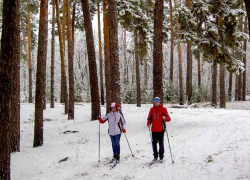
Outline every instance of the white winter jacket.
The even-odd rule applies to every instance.
[[[118,112],[109,112],[104,118],[103,120],[105,121],[108,120],[109,126],[109,131],[108,129],[109,135],[110,135],[114,136],[122,133],[122,129],[126,129],[126,123],[124,119],[122,114]]]

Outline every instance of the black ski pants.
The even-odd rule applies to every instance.
[[[153,148],[154,158],[158,158],[158,156],[161,158],[165,157],[164,156],[164,131],[162,132],[152,132],[152,144]],[[157,143],[159,143],[159,153],[157,147]]]

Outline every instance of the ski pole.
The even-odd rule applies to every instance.
[[[170,143],[167,130],[167,125],[166,128],[165,132],[166,131],[168,141],[170,152],[172,163],[173,164],[174,163],[171,150]]]
[[[125,136],[129,147],[132,155],[133,158],[134,156],[131,149],[129,142],[127,138],[126,133],[124,133]]]
[[[100,121],[99,124],[99,157],[98,162],[100,162]]]

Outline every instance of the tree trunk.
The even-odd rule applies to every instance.
[[[47,20],[48,8],[48,0],[41,0],[40,9],[39,29],[38,44],[37,66],[36,81],[36,85],[35,106],[35,115],[34,136],[34,140],[33,147],[43,146],[43,113],[45,90],[45,85],[46,83],[45,78],[46,68],[47,48],[47,42],[48,24]]]
[[[28,50],[27,63],[28,67],[29,81],[29,103],[32,103],[33,102],[32,93],[32,73],[31,58],[31,32],[30,17],[30,12],[28,8],[27,26],[28,34]]]
[[[162,36],[163,20],[163,9],[164,1],[162,0],[155,0],[154,17],[154,28],[153,47],[153,81],[154,97],[160,97],[163,103],[163,88],[162,75],[163,67],[162,63],[163,59],[162,48],[163,34]]]
[[[109,32],[108,15],[107,9],[108,7],[108,0],[103,0],[103,15],[104,31],[103,29],[104,35],[104,47],[105,65],[105,76],[106,94],[106,110],[107,114],[109,111],[109,107],[111,103],[111,93],[112,95],[111,86],[111,82],[110,65],[110,59],[109,42]]]
[[[212,79],[212,106],[213,104],[216,108],[217,104],[217,64],[215,63],[213,63]]]
[[[243,80],[242,95],[242,100],[245,101],[246,101],[246,80],[247,82],[246,75],[246,69],[247,71],[246,66],[247,68],[246,63],[246,55],[245,57],[244,55],[243,60],[245,71],[243,73]],[[245,40],[243,45],[243,49],[245,53],[247,49],[247,40]],[[244,28],[244,32],[247,33],[247,18],[245,18]]]
[[[192,46],[192,42],[191,41],[187,41],[187,64],[186,85],[186,90],[187,102],[188,104],[192,104],[192,48],[191,50]],[[186,5],[190,10],[191,8],[191,0],[186,0]]]
[[[19,131],[20,125],[18,128],[17,124],[21,121],[15,116],[21,111],[17,112],[19,105],[19,100],[18,96],[19,92],[19,76],[20,56],[20,42],[19,25],[20,21],[19,16],[19,0],[3,0],[2,28],[1,46],[0,69],[0,136],[1,134],[0,143],[0,180],[10,180],[11,178],[10,172],[11,146],[11,142],[13,138],[13,134],[17,135],[16,132],[21,132]],[[19,147],[16,148],[19,149]]]
[[[110,74],[112,78],[111,79],[111,85],[112,95],[111,99],[112,101],[117,103],[117,104],[121,105],[120,85],[120,76],[119,61],[119,57],[118,38],[118,22],[117,13],[118,15],[117,8],[117,1],[115,0],[108,0],[108,14],[109,32],[109,36],[110,62]]]
[[[232,72],[229,72],[229,81],[228,94],[229,101],[232,101],[232,84],[233,76]]]
[[[198,102],[201,102],[202,93],[201,80],[201,67],[200,62],[201,64],[200,55],[197,60],[198,62],[198,68],[197,66],[198,70],[198,94],[199,92],[198,98]]]
[[[65,114],[69,113],[68,112],[68,98],[65,97],[69,96],[67,94],[67,86],[65,64],[65,59],[64,61],[65,56],[65,52],[64,48],[65,48],[63,41],[63,36],[62,32],[60,19],[59,10],[58,0],[55,0],[56,4],[56,9],[57,23],[59,38],[60,47],[61,65],[61,103],[65,103]]]
[[[123,46],[124,60],[124,68],[123,73],[124,71],[123,76],[123,82],[125,88],[127,84],[127,49],[126,34],[126,29],[123,29]]]
[[[89,7],[88,0],[82,0],[82,5],[84,20],[84,24],[86,37],[88,56],[89,68],[90,84],[91,92],[92,112],[91,120],[93,120],[97,119],[100,115],[100,103],[98,89],[98,84],[97,71],[95,55],[94,41],[93,36],[92,25],[90,17]]]
[[[172,4],[172,0],[169,0],[170,14],[170,20],[171,34],[171,38],[170,53],[170,82],[173,83],[173,69],[174,69],[173,65],[174,61],[173,62],[174,52],[174,36],[173,21],[173,15]]]
[[[135,55],[136,71],[136,78],[137,94],[137,107],[141,107],[141,96],[140,81],[140,75],[139,60],[138,44],[138,33],[136,27],[134,30],[134,41]]]
[[[55,60],[54,62],[55,52],[55,0],[53,0],[52,3],[52,10],[53,8],[52,13],[52,34],[51,51],[51,94],[50,107],[53,108],[54,108],[55,99],[54,94],[54,64]]]
[[[100,13],[99,0],[97,2],[97,6],[98,22],[98,31],[99,47],[99,57],[100,73],[100,82],[101,98],[101,105],[104,105],[104,94],[103,79],[103,63],[102,48],[101,33],[101,28],[100,17]]]
[[[68,50],[68,64],[69,82],[69,103],[68,114],[68,118],[69,120],[74,119],[74,82],[74,46],[72,36],[72,26],[70,10],[70,4],[69,0],[66,0],[65,8],[66,10],[67,29]]]
[[[248,21],[248,25],[249,31],[248,32],[250,36],[250,0],[244,0],[247,13]]]
[[[238,75],[235,75],[235,101],[236,101],[240,100],[237,98],[239,97],[238,94]]]
[[[226,108],[226,103],[225,88],[225,69],[222,64],[221,66],[220,64],[220,108]]]
[[[74,44],[75,30],[75,19],[76,5],[76,1],[73,6],[72,19],[72,34],[73,46]]]
[[[177,46],[178,48],[178,54],[179,70],[179,86],[180,92],[179,99],[180,105],[184,105],[184,98],[183,83],[182,68],[182,55],[181,44],[179,41]],[[176,37],[177,39],[181,38],[179,36],[179,29],[177,29]],[[175,10],[177,9],[177,5],[176,0],[174,0],[175,6]],[[177,19],[176,21],[176,25],[178,28],[179,23]]]

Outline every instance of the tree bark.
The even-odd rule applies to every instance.
[[[62,33],[60,18],[59,11],[59,7],[58,0],[55,0],[56,4],[55,3],[56,7],[57,24],[58,30],[60,47],[61,65],[61,103],[65,103],[65,114],[69,113],[68,112],[68,98],[65,98],[68,96],[67,91],[66,75],[65,64],[65,52],[64,48],[65,48],[63,41],[63,37],[64,35]]]
[[[68,118],[69,120],[74,119],[74,82],[74,46],[72,36],[72,26],[70,10],[70,4],[69,0],[66,0],[65,8],[66,10],[67,29],[68,50],[68,64],[69,82],[69,103],[68,114]]]
[[[217,64],[215,63],[213,64],[212,79],[212,106],[213,104],[216,108],[217,104]]]
[[[170,14],[170,20],[171,34],[171,38],[170,53],[170,82],[173,83],[173,72],[174,66],[173,68],[174,59],[173,61],[174,53],[174,36],[173,21],[173,15],[172,4],[172,0],[169,0]]]
[[[139,60],[138,44],[138,33],[136,27],[134,30],[134,40],[135,56],[136,72],[136,78],[137,94],[137,107],[141,107],[141,96],[140,81],[140,72],[139,63],[140,65]]]
[[[10,169],[10,161],[11,157],[10,154],[13,149],[11,149],[11,142],[14,138],[13,134],[15,134],[15,137],[19,137],[17,133],[18,131],[20,134],[20,120],[16,115],[20,113],[19,98],[19,83],[20,51],[20,36],[19,31],[20,27],[19,10],[20,4],[19,0],[4,0],[3,3],[2,26],[1,48],[0,61],[0,136],[1,134],[0,143],[0,180],[11,180]],[[19,149],[19,142],[18,145],[17,149]],[[19,123],[19,127],[17,126]]]
[[[45,79],[46,68],[47,50],[47,44],[48,24],[47,20],[48,8],[48,0],[41,0],[40,9],[39,29],[38,46],[37,64],[36,83],[35,107],[35,115],[34,136],[34,140],[33,147],[43,146],[43,109],[44,105],[45,87],[46,82]]]
[[[232,99],[232,84],[233,76],[232,72],[229,72],[229,82],[228,93],[229,101],[233,100]]]
[[[124,63],[123,78],[123,82],[125,88],[127,84],[127,45],[126,38],[127,40],[126,35],[126,29],[123,29],[123,47],[124,59]]]
[[[108,0],[103,0],[103,15],[104,31],[103,29],[104,35],[104,47],[105,65],[105,76],[106,94],[106,110],[107,114],[109,111],[109,107],[111,103],[111,93],[112,95],[111,86],[111,82],[110,65],[110,59],[109,42],[109,31],[108,14],[108,10],[107,12],[108,4]]]
[[[246,73],[247,68],[246,63],[246,55],[245,57],[244,55],[243,60],[245,71],[243,73],[243,80],[242,95],[242,100],[245,101],[246,101],[246,80],[247,82]],[[243,45],[243,49],[245,53],[247,49],[247,40],[245,40]],[[244,32],[247,33],[247,18],[245,18],[244,28]]]
[[[55,52],[55,0],[53,0],[52,3],[52,34],[51,51],[51,92],[50,107],[53,108],[54,108],[55,101],[54,92],[54,64],[55,60],[54,62]]]
[[[117,13],[118,15],[117,8],[117,1],[115,0],[108,0],[108,15],[109,31],[109,35],[110,63],[110,74],[112,78],[111,79],[111,84],[112,96],[111,98],[112,102],[116,102],[117,104],[121,105],[120,85],[120,76],[119,61],[119,57],[118,38],[118,22]]]
[[[221,66],[220,64],[220,108],[226,108],[226,103],[225,88],[225,69],[222,64]]]
[[[197,60],[198,62],[198,91],[199,93],[198,98],[198,102],[201,102],[202,94],[201,79],[201,67],[200,62],[201,64],[200,55]]]
[[[249,30],[248,32],[250,36],[250,0],[244,0],[247,13],[248,22],[248,26]]]
[[[100,103],[98,89],[98,84],[97,71],[95,54],[94,41],[93,36],[92,25],[90,17],[90,14],[88,0],[82,0],[82,5],[84,20],[84,24],[86,36],[87,47],[88,55],[89,69],[90,83],[91,93],[92,111],[91,120],[93,120],[97,119],[100,115]]]
[[[32,72],[31,57],[31,32],[30,17],[30,11],[28,8],[27,12],[28,10],[27,14],[28,13],[27,21],[28,39],[28,52],[27,63],[28,67],[29,81],[29,103],[32,103],[33,102],[32,93]]]
[[[188,104],[192,104],[192,43],[191,41],[187,41],[187,64],[186,81],[186,90],[187,102]],[[186,0],[186,5],[190,10],[191,8],[191,0]]]
[[[100,74],[100,83],[101,99],[101,105],[104,105],[104,94],[103,79],[103,63],[102,48],[101,33],[101,28],[100,15],[100,11],[99,0],[97,2],[97,6],[98,22],[98,32],[99,48],[99,58]]]
[[[162,48],[163,34],[162,36],[163,20],[163,9],[164,1],[162,0],[155,0],[154,17],[154,28],[153,47],[153,81],[154,97],[160,97],[163,103],[163,88],[162,75],[163,67],[162,63],[163,59]]]
[[[179,66],[179,87],[180,91],[179,100],[180,105],[184,105],[184,97],[183,82],[182,67],[182,55],[181,44],[179,41],[177,45],[178,49],[178,60],[179,64],[178,62]],[[177,29],[176,37],[177,39],[181,38],[179,36],[179,29]],[[176,0],[174,0],[175,6],[175,10],[177,9],[177,5]],[[177,19],[176,22],[177,28],[179,24],[179,22]]]

